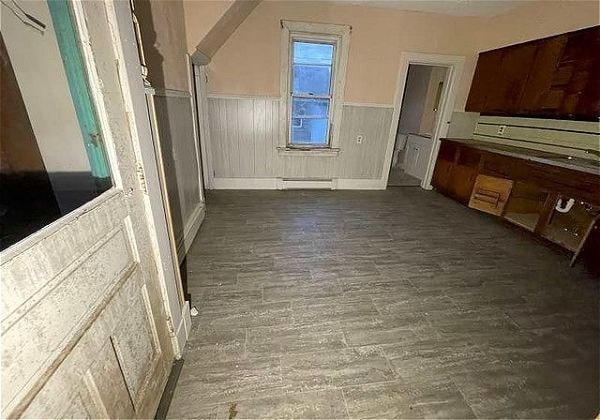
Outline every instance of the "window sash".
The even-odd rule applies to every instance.
[[[289,70],[288,74],[289,92],[289,98],[287,106],[288,110],[287,114],[288,118],[287,143],[288,147],[299,147],[326,148],[330,147],[331,142],[332,114],[332,108],[334,105],[334,100],[335,74],[337,61],[338,39],[325,39],[316,37],[300,36],[302,37],[291,36],[289,42],[289,55],[288,60]],[[326,67],[330,67],[329,90],[329,94],[314,94],[306,92],[295,92],[293,85],[295,64]],[[294,42],[301,42],[319,44],[327,44],[333,46],[332,59],[331,65],[325,64],[302,63],[294,62]],[[293,128],[299,126],[294,126],[293,120],[296,119],[308,120],[313,119],[323,119],[327,118],[327,124],[325,136],[325,141],[322,143],[313,143],[308,140],[293,140]],[[304,99],[327,100],[328,104],[327,112],[326,116],[301,116],[295,117],[293,114],[293,108],[294,98]]]

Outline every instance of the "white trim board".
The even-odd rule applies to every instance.
[[[207,99],[226,99],[249,100],[264,100],[279,101],[282,99],[278,96],[258,95],[240,95],[218,94],[207,94]]]
[[[386,190],[386,184],[383,179],[351,179],[337,178],[320,180],[318,179],[294,179],[272,178],[214,178],[215,189],[248,190],[270,190],[293,189],[313,189],[350,190]]]
[[[213,189],[234,189],[247,190],[245,189],[254,190],[276,190],[278,185],[278,178],[215,178],[213,180]]]
[[[394,104],[388,104],[370,103],[350,102],[344,102],[343,105],[345,106],[362,107],[383,108],[391,109],[394,108]]]
[[[446,135],[454,107],[456,93],[463,71],[465,57],[461,56],[437,54],[428,54],[413,52],[403,52],[401,55],[395,95],[394,108],[387,147],[384,161],[382,179],[387,184],[392,161],[394,145],[399,122],[403,97],[410,64],[416,64],[446,67],[448,71],[440,105],[441,112],[432,137],[433,144],[426,173],[421,183],[421,187],[425,189],[432,189],[431,180],[440,145],[440,138]]]
[[[178,90],[162,88],[153,88],[154,90],[154,95],[156,96],[167,97],[173,97],[190,98],[191,94],[187,91]]]

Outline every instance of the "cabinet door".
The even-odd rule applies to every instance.
[[[498,73],[498,69],[502,60],[503,50],[496,50],[480,53],[478,58],[477,65],[471,86],[468,99],[464,109],[469,112],[482,112],[485,108],[486,99],[488,90],[493,83],[497,80]]]
[[[491,81],[488,87],[488,91],[482,113],[496,115],[513,115],[517,114],[519,101],[525,88],[532,65],[536,55],[537,45],[534,43],[528,43],[503,49],[504,53],[494,81]]]
[[[597,121],[600,114],[600,27],[570,33],[564,54],[559,64],[559,69],[569,69],[570,77],[567,83],[562,88],[563,92],[563,99],[559,113],[569,119],[577,119]]]
[[[435,166],[434,173],[432,179],[432,186],[440,192],[445,193],[447,190],[453,164],[454,163],[444,160],[438,159]]]
[[[456,144],[451,142],[444,141],[441,143],[432,179],[432,186],[437,190],[443,193],[446,193],[457,149]]]
[[[558,110],[559,103],[554,103],[553,96],[552,85],[557,69],[565,48],[568,38],[566,34],[539,41],[535,58],[533,62],[528,81],[525,86],[517,107],[517,112],[519,115],[535,117],[548,117],[554,115]]]

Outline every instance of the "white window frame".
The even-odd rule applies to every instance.
[[[302,22],[282,20],[280,88],[280,138],[279,145],[280,149],[307,150],[321,151],[325,149],[339,149],[340,139],[340,127],[342,112],[351,27],[347,25]],[[294,145],[290,143],[291,127],[291,105],[292,47],[292,41],[300,41],[330,43],[334,45],[334,53],[331,84],[332,88],[329,113],[328,143],[324,145]]]

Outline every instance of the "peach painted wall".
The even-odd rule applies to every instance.
[[[259,96],[279,96],[280,19],[349,24],[353,27],[351,38],[345,97],[346,102],[393,104],[401,51],[461,55],[466,57],[465,68],[457,94],[456,109],[464,108],[479,51],[590,26],[598,23],[598,5],[592,1],[552,1],[527,3],[503,15],[492,18],[476,17],[460,17],[363,6],[346,6],[325,2],[264,0],[240,26],[215,55],[209,66],[209,92],[213,94]],[[202,16],[203,2],[185,3],[188,49],[195,47],[201,39],[194,40],[199,32],[198,26],[204,21],[194,16]],[[216,6],[210,4],[210,9],[214,11]]]
[[[198,44],[225,13],[234,2],[234,0],[221,0],[217,1],[207,0],[184,0],[183,4],[185,16],[185,20],[187,47],[187,51],[191,54],[195,51]]]
[[[518,8],[510,11],[509,13],[485,20],[483,27],[479,32],[479,41],[478,45],[479,51],[483,51],[497,48],[508,45],[541,38],[600,24],[600,2],[596,1],[558,1],[526,2]]]
[[[470,35],[478,18],[450,18],[446,16],[358,6],[341,6],[324,2],[289,2],[263,1],[215,55],[209,66],[209,89],[211,93],[244,95],[279,96],[280,19],[348,24],[352,27],[345,97],[345,101],[350,102],[393,104],[401,51],[410,51],[470,55],[470,68],[475,64],[474,41]]]
[[[142,38],[142,42],[149,73],[148,77],[153,87],[189,91],[186,51],[186,32],[184,22],[183,1],[141,0],[134,0],[135,12],[139,22]]]

